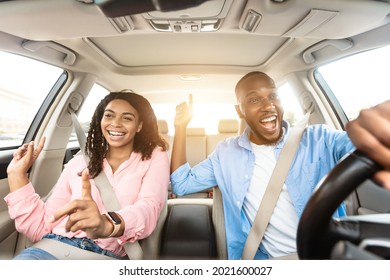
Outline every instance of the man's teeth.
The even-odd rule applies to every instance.
[[[266,118],[260,121],[263,122],[261,123],[274,121],[276,120],[276,116],[272,116],[267,118]]]
[[[122,136],[126,133],[121,132],[109,131],[107,132],[112,136]]]

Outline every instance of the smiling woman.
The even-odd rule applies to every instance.
[[[136,109],[129,104],[126,100],[115,99],[106,105],[101,122],[101,131],[108,147],[106,157],[109,161],[110,157],[115,158],[115,154],[121,160],[117,163],[116,160],[111,159],[111,163],[110,165],[113,172],[117,170],[121,162],[129,157],[133,151],[135,135],[141,131],[143,123],[140,119],[139,114]],[[97,136],[91,135],[92,139]],[[91,168],[93,168],[92,164]]]
[[[15,220],[17,230],[35,242],[45,239],[53,240],[68,244],[96,253],[96,260],[102,255],[118,259],[127,258],[123,245],[128,242],[133,242],[146,237],[152,233],[165,203],[169,178],[169,167],[166,141],[158,134],[157,121],[149,102],[143,97],[135,93],[122,91],[109,93],[98,105],[92,118],[85,149],[89,162],[84,159],[83,155],[79,155],[70,160],[57,182],[56,187],[46,201],[41,200],[37,195],[33,186],[26,174],[44,148],[45,138],[42,139],[35,150],[33,142],[24,145],[16,151],[7,169],[10,193],[5,197],[11,218]],[[108,205],[103,205],[103,200],[95,181],[89,181],[101,173],[109,178],[120,206],[116,213],[108,212],[108,216],[117,216],[115,225],[112,219],[107,219]],[[57,259],[61,256],[67,258],[66,254],[56,255],[39,247],[25,249],[15,259]],[[83,246],[87,242],[91,246]],[[112,188],[109,184],[106,188]]]

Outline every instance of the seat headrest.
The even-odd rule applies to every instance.
[[[239,133],[240,135],[244,132],[247,127],[247,124],[245,120],[246,119],[240,118],[239,125]]]
[[[158,129],[161,134],[168,134],[168,124],[166,120],[157,120]]]
[[[205,135],[205,128],[197,127],[187,127],[186,132],[187,135],[194,136],[201,136]]]
[[[219,121],[218,129],[219,133],[237,133],[239,128],[239,123],[237,119],[223,119]]]

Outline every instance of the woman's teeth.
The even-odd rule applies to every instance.
[[[109,131],[108,131],[109,135],[112,136],[122,136],[126,133],[121,132]]]

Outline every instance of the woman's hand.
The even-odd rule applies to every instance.
[[[378,163],[384,167],[384,170],[376,173],[373,179],[378,183],[390,190],[390,101],[387,101],[369,109],[362,110],[359,115],[355,120],[349,122],[346,127],[349,136],[357,149],[361,151]]]
[[[24,144],[19,148],[15,152],[12,160],[8,166],[7,171],[10,190],[12,192],[22,187],[27,184],[28,184],[29,180],[28,181],[27,173],[38,157],[44,146],[46,138],[44,136],[40,141],[36,149],[34,147],[34,140],[27,144]]]
[[[59,210],[55,212],[52,221],[55,222],[66,216],[69,217],[65,227],[66,227],[66,231],[70,231],[75,232],[79,230],[85,231],[89,239],[105,238],[110,235],[113,230],[113,226],[104,215],[101,214],[91,194],[91,187],[88,168],[82,172],[82,195],[81,199],[74,200],[69,203]]]

